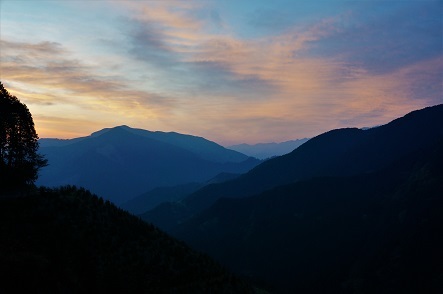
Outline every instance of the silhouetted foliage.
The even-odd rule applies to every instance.
[[[3,187],[15,188],[34,183],[38,176],[38,171],[41,167],[45,166],[47,162],[42,156],[37,153],[38,149],[38,136],[35,130],[32,116],[26,105],[20,102],[18,98],[12,95],[6,90],[0,81],[0,186]]]

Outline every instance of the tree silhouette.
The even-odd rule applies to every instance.
[[[38,152],[38,136],[35,130],[32,116],[26,105],[20,102],[18,98],[12,95],[6,90],[0,81],[0,186],[3,188],[15,188],[27,185],[33,184],[38,176],[38,170],[48,163]]]

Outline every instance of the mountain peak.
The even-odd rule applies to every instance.
[[[47,157],[51,164],[49,168],[42,169],[41,175],[38,181],[39,185],[54,186],[68,183],[86,187],[108,199],[118,203],[141,194],[156,187],[178,185],[190,182],[204,182],[222,172],[239,173],[247,171],[258,164],[259,160],[249,160],[246,155],[227,149],[215,143],[202,138],[175,133],[156,132],[133,128],[125,125],[110,128],[106,128],[96,132],[84,138],[76,144],[68,144],[54,143],[64,148],[41,148],[41,152]]]
[[[109,132],[122,131],[128,131],[135,130],[130,127],[126,125],[121,125],[119,126],[112,127],[108,128],[105,128],[101,130],[94,132],[89,136],[93,137],[97,137]]]
[[[114,129],[118,128],[119,129],[132,129],[132,128],[126,125],[122,125],[114,127]]]

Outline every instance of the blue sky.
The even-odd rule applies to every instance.
[[[0,5],[0,77],[7,89],[29,106],[40,137],[68,138],[87,135],[101,128],[124,124],[144,129],[181,132],[205,137],[225,145],[240,143],[275,142],[313,136],[333,128],[374,126],[385,123],[412,110],[442,103],[443,52],[442,31],[442,1],[143,1],[68,1],[23,1],[1,0]]]

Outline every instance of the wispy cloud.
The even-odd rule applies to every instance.
[[[224,41],[222,37],[205,32],[205,23],[198,20],[193,20],[186,16],[181,9],[178,13],[172,8],[167,8],[160,6],[152,7],[148,5],[150,10],[139,8],[136,15],[130,23],[131,25],[128,43],[130,47],[129,51],[133,57],[149,66],[154,67],[156,71],[162,75],[169,84],[164,86],[170,89],[176,88],[180,91],[185,90],[198,95],[204,95],[208,98],[230,94],[240,99],[251,96],[261,99],[255,94],[259,92],[263,94],[271,92],[273,84],[269,81],[264,80],[254,73],[240,74],[233,71],[231,62],[211,57],[206,58],[205,53],[213,46],[223,46]],[[196,14],[191,6],[186,6],[186,12],[190,15]],[[232,52],[226,50],[226,54],[232,55]],[[213,15],[212,11],[208,11],[208,15]],[[150,15],[156,15],[151,20]],[[213,18],[212,16],[205,20]],[[218,48],[222,50],[227,48]]]
[[[138,91],[128,88],[123,77],[111,75],[106,76],[94,74],[94,68],[85,64],[79,60],[71,59],[67,50],[63,49],[60,44],[54,43],[32,44],[11,42],[3,40],[1,41],[2,51],[2,59],[1,66],[3,78],[14,81],[31,84],[37,87],[50,87],[51,89],[80,96],[85,95],[98,99],[113,100],[117,101],[122,100],[117,97],[127,97],[127,98],[139,96],[145,97],[145,102],[160,107],[169,104],[172,100],[165,98],[156,96],[155,94]]]

